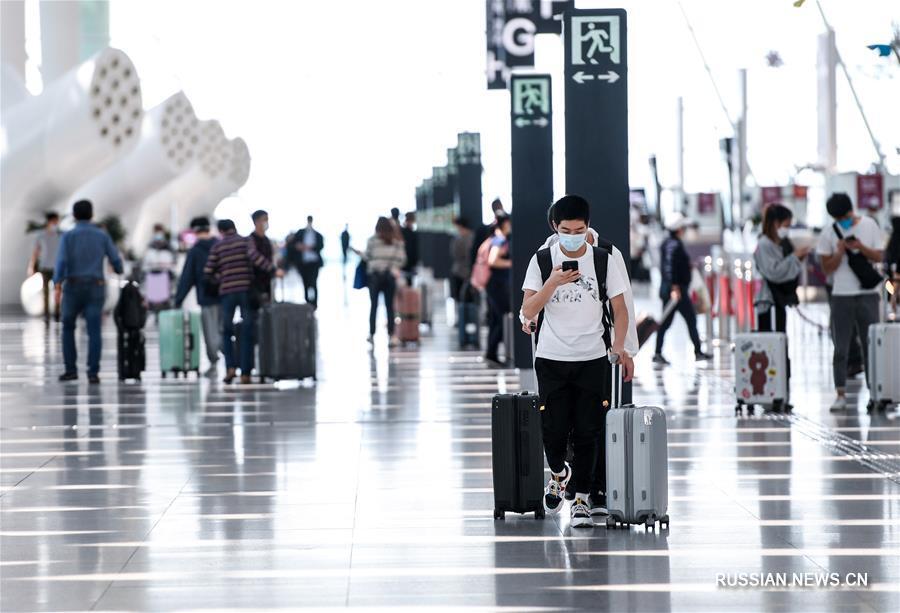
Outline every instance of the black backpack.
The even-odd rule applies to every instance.
[[[143,328],[146,322],[147,316],[147,309],[143,297],[137,284],[133,281],[129,281],[122,287],[118,301],[113,312],[114,320],[117,326],[121,330],[139,330]]]
[[[848,265],[859,281],[862,289],[873,289],[881,283],[883,278],[872,265],[866,256],[859,252],[853,252],[848,249],[845,254],[848,260]],[[839,239],[843,240],[845,237],[837,223],[832,226],[835,233]]]
[[[613,318],[608,299],[606,281],[609,257],[612,253],[613,245],[607,240],[600,238],[597,246],[592,246],[595,271],[597,277],[599,298],[602,308],[602,322],[604,327],[603,340],[607,348],[611,348],[611,333]],[[553,267],[551,251],[549,247],[538,250],[536,256],[542,279],[542,283],[546,283],[552,273]],[[539,313],[534,334],[536,348],[539,337],[539,333],[543,323],[544,315],[543,308]]]

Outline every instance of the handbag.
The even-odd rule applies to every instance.
[[[859,281],[862,289],[873,289],[881,283],[883,278],[875,269],[866,256],[859,252],[854,253],[848,250],[846,253],[849,266]],[[839,239],[843,240],[844,238],[839,226],[835,223],[832,227]]]
[[[361,259],[358,264],[355,271],[353,283],[353,289],[363,289],[368,287],[368,270],[366,261]]]

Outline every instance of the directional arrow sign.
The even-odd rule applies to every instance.
[[[573,80],[580,84],[590,81],[594,80],[594,75],[584,73],[583,71],[578,71],[572,76]]]
[[[586,82],[595,80],[600,81],[606,81],[611,84],[619,80],[619,74],[611,70],[604,74],[595,75],[586,73],[583,71],[577,71],[572,77],[573,80],[580,84],[584,84]]]
[[[526,127],[531,125],[541,127],[543,128],[549,126],[549,120],[544,117],[532,120],[530,119],[520,117],[515,119],[514,122],[515,126],[519,128]]]
[[[597,75],[597,80],[607,80],[610,84],[614,83],[619,80],[619,75],[614,71],[610,70],[606,75]]]

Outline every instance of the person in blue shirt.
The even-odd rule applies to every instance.
[[[210,221],[208,217],[203,216],[192,219],[190,225],[191,229],[196,235],[197,241],[188,252],[181,274],[175,298],[175,308],[181,308],[182,304],[192,288],[196,288],[197,301],[201,309],[201,319],[204,339],[210,366],[206,375],[215,376],[222,339],[221,326],[221,314],[218,295],[211,295],[204,280],[204,270],[212,247],[218,240],[211,234]]]
[[[123,265],[118,251],[109,235],[91,222],[93,215],[93,207],[91,201],[81,200],[73,204],[73,215],[76,221],[75,227],[63,235],[59,245],[53,278],[57,293],[62,292],[61,308],[62,312],[62,338],[65,372],[59,377],[59,381],[72,381],[78,378],[76,365],[77,355],[75,340],[76,319],[82,314],[86,320],[88,337],[88,353],[87,368],[89,383],[99,384],[99,365],[102,348],[101,327],[101,317],[106,294],[104,274],[104,258],[108,258],[116,273],[123,274]]]

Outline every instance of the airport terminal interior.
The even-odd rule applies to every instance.
[[[339,2],[87,0],[2,0],[2,175],[0,205],[0,611],[264,611],[350,608],[371,611],[900,611],[900,198],[900,11],[894,2],[659,0],[343,0]]]

